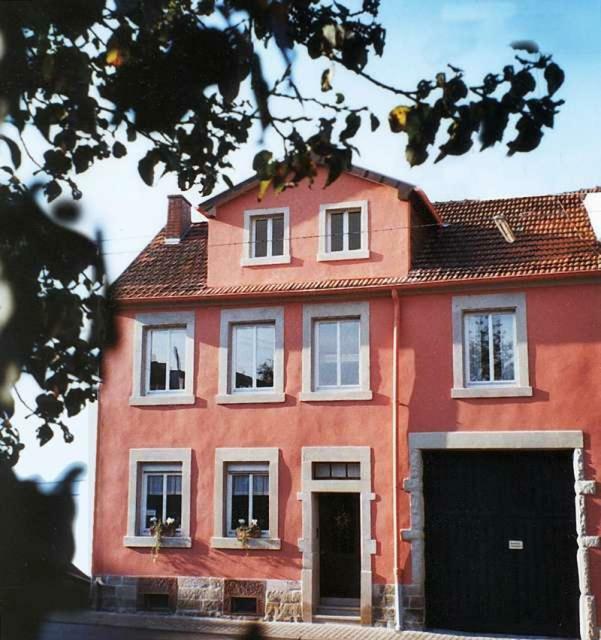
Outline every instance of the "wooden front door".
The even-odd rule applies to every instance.
[[[574,480],[571,452],[500,452],[439,451],[424,453],[425,563],[426,625],[431,628],[479,632],[570,637],[578,637],[578,602],[579,594],[576,557],[577,548],[574,497]]]
[[[320,598],[360,598],[360,517],[358,493],[321,493],[318,498],[319,502],[319,529],[318,533],[320,554]]]

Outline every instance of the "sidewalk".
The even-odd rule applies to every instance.
[[[219,618],[208,618],[139,613],[126,614],[95,611],[85,611],[76,613],[55,613],[47,619],[51,622],[97,625],[183,632],[230,637],[240,636],[252,622]],[[497,640],[501,637],[505,640],[517,640],[517,637],[506,636],[486,636],[474,634],[454,634],[447,632],[419,631],[405,631],[399,632],[389,629],[354,625],[280,622],[258,622],[263,637],[275,640],[455,640],[459,638],[473,640]]]

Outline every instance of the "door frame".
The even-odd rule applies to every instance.
[[[576,530],[578,547],[577,554],[578,577],[580,590],[579,611],[581,640],[595,640],[600,632],[597,626],[595,596],[591,593],[589,554],[587,549],[601,547],[601,537],[586,535],[586,495],[595,495],[596,481],[585,479],[583,440],[583,431],[572,430],[568,431],[515,431],[435,432],[415,433],[409,434],[409,454],[410,476],[403,481],[403,488],[410,496],[411,529],[401,530],[402,539],[411,544],[411,562],[412,584],[403,586],[413,600],[415,595],[425,604],[425,559],[423,465],[422,451],[451,449],[474,450],[572,450],[575,481]],[[424,628],[423,610],[421,620],[414,626]]]
[[[301,584],[303,621],[311,622],[318,603],[319,591],[319,546],[316,534],[319,521],[316,494],[332,492],[345,493],[359,493],[360,525],[360,616],[362,625],[372,625],[372,566],[371,557],[376,551],[376,542],[371,536],[371,501],[376,499],[371,490],[371,448],[365,447],[341,446],[343,447],[302,447],[301,482],[301,490],[296,497],[302,501],[302,538],[297,542],[302,555]],[[356,480],[313,480],[313,462],[360,462],[360,478]]]

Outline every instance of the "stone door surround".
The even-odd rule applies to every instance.
[[[409,434],[410,476],[404,480],[403,489],[410,494],[411,529],[401,531],[402,539],[411,543],[411,566],[413,585],[404,585],[423,602],[425,577],[424,505],[422,450],[466,449],[481,450],[539,450],[572,449],[575,480],[575,502],[578,549],[577,556],[580,597],[580,630],[581,640],[593,640],[598,637],[595,598],[591,591],[588,549],[600,546],[601,538],[586,534],[586,495],[595,495],[596,482],[584,478],[583,441],[583,432],[575,430],[554,431],[430,432]]]
[[[302,567],[301,572],[303,621],[308,622],[312,621],[314,608],[318,604],[315,599],[319,577],[318,550],[314,544],[314,535],[318,522],[318,513],[316,507],[316,493],[332,492],[351,493],[359,493],[360,503],[360,531],[361,551],[360,606],[361,624],[369,626],[372,622],[372,580],[371,557],[376,551],[376,542],[371,536],[371,501],[375,499],[375,494],[371,490],[371,447],[340,446],[342,447],[302,447],[301,490],[296,497],[302,501],[302,537],[297,543],[302,554]],[[360,478],[356,480],[341,479],[313,480],[313,462],[360,462]]]

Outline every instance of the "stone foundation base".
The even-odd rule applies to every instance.
[[[161,602],[165,604],[164,612],[170,612],[178,615],[223,617],[244,619],[250,617],[272,621],[285,621],[302,622],[301,590],[300,581],[264,580],[225,580],[221,578],[203,577],[138,577],[106,575],[95,577],[93,591],[93,609],[129,613],[147,609],[147,597],[162,597]],[[238,597],[256,597],[257,610],[256,615],[245,616],[236,614],[232,599]]]
[[[395,587],[391,584],[381,585],[383,584],[374,584],[372,592],[372,618],[374,626],[394,628],[395,624]]]

